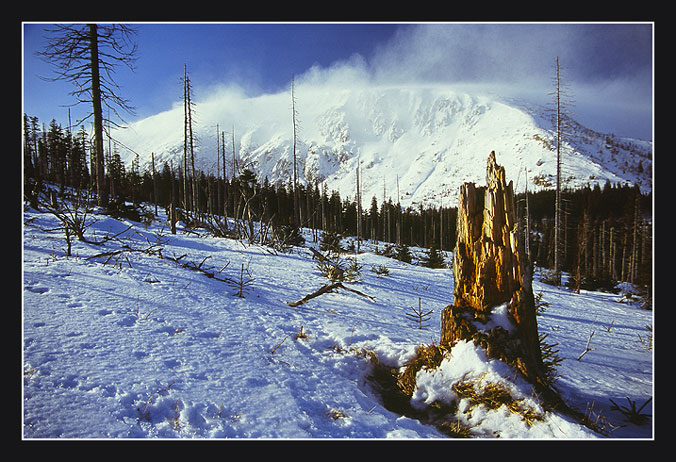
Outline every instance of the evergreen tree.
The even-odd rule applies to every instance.
[[[372,197],[371,205],[369,210],[368,221],[370,225],[367,229],[370,239],[378,239],[380,235],[379,230],[379,216],[377,200],[375,196]]]
[[[436,243],[433,241],[425,256],[421,260],[422,266],[429,268],[445,268],[446,266],[443,255],[438,249]]]
[[[72,182],[72,186],[80,188],[88,184],[89,178],[86,144],[87,134],[82,126],[73,139],[71,150],[71,161],[69,167],[71,171]]]
[[[396,258],[401,261],[407,263],[411,263],[412,261],[412,255],[411,255],[409,247],[405,244],[398,244],[396,247]]]
[[[109,156],[107,168],[110,184],[110,189],[112,200],[118,204],[123,203],[125,200],[127,193],[127,186],[126,170],[116,147],[115,147],[111,156]]]
[[[320,250],[325,252],[329,252],[338,253],[342,251],[340,244],[341,239],[340,235],[334,232],[328,231],[323,234],[322,239],[320,243]]]
[[[66,137],[61,126],[53,119],[50,123],[49,130],[46,134],[46,152],[49,170],[49,179],[58,183],[62,190],[65,186],[66,174],[67,144]]]
[[[30,120],[25,113],[23,117],[24,143],[23,147],[24,157],[24,180],[35,177],[35,167],[33,163],[34,156],[33,153],[33,134],[31,130]]]

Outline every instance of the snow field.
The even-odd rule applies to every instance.
[[[71,257],[65,257],[63,232],[44,231],[59,226],[54,216],[27,209],[24,214],[23,272],[23,437],[31,438],[445,438],[436,428],[386,410],[368,379],[372,367],[364,351],[374,352],[382,364],[400,368],[413,358],[417,346],[438,341],[440,310],[452,301],[452,270],[433,270],[396,261],[368,252],[358,256],[362,281],[345,284],[375,298],[375,302],[340,289],[294,308],[287,305],[328,283],[315,267],[309,249],[295,248],[290,254],[274,254],[258,245],[246,245],[238,241],[208,237],[202,232],[169,234],[158,221],[145,228],[137,223],[98,215],[88,234],[94,239],[132,227],[116,240],[100,246],[75,241]],[[538,320],[541,332],[549,333],[548,342],[556,341],[565,359],[559,369],[561,394],[579,409],[593,400],[608,418],[623,425],[621,414],[610,409],[609,397],[619,403],[627,397],[641,404],[652,395],[652,353],[636,339],[652,321],[652,313],[616,301],[620,296],[595,293],[577,295],[536,282],[535,293],[542,291],[550,306]],[[461,342],[436,371],[421,370],[412,404],[421,406],[436,399],[454,400],[450,385],[464,376],[506,383],[513,395],[537,406],[525,384],[512,382],[513,373],[506,365],[486,358],[482,350]],[[546,421],[530,426],[504,409],[489,410],[460,402],[462,417],[478,437],[527,438],[574,438],[603,437],[565,417],[547,413]],[[169,259],[140,252],[128,252],[116,261],[89,257],[127,245],[138,250],[159,239],[164,257],[186,255],[182,261],[200,262],[227,277],[237,279],[243,264],[255,280],[241,299],[233,286],[182,267]],[[403,315],[420,299],[425,310],[435,310],[427,328],[420,330]],[[653,434],[648,426],[626,425],[610,436],[646,438]],[[578,362],[592,326],[596,327],[592,351]],[[388,266],[390,276],[379,277],[369,270],[375,264]]]

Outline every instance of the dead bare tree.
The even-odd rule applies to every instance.
[[[75,238],[82,242],[95,245],[101,245],[115,238],[129,230],[131,226],[120,232],[114,235],[108,234],[101,239],[96,240],[85,235],[87,229],[97,221],[96,219],[91,217],[94,208],[91,202],[91,194],[90,190],[78,191],[67,194],[65,198],[61,198],[53,191],[49,191],[48,195],[40,195],[37,200],[40,208],[50,213],[56,217],[62,225],[57,228],[45,230],[43,231],[62,231],[65,233],[66,247],[66,256],[71,256],[72,239]]]
[[[298,189],[297,170],[297,156],[296,152],[297,144],[297,133],[299,127],[297,117],[295,90],[295,80],[292,79],[291,89],[292,109],[293,137],[293,191],[294,213],[294,226],[299,228],[300,224],[299,197]]]
[[[184,174],[184,207],[187,211],[188,208],[192,209],[193,215],[193,220],[197,220],[198,210],[198,200],[197,179],[195,169],[194,151],[195,145],[195,139],[193,131],[194,101],[192,103],[192,87],[187,72],[187,66],[184,65],[183,87],[184,91],[183,97],[184,99],[184,154],[183,158]],[[191,184],[189,189],[188,181],[188,169],[190,169],[191,179]],[[191,189],[190,200],[188,198],[189,194],[188,190]],[[188,166],[188,158],[191,162]]]
[[[555,67],[556,75],[554,80],[555,90],[554,94],[555,102],[555,124],[556,146],[556,167],[557,165],[556,180],[555,218],[554,259],[554,276],[557,284],[560,284],[561,276],[561,268],[564,257],[562,254],[565,250],[565,243],[562,242],[563,222],[562,177],[562,162],[564,151],[564,141],[569,129],[569,108],[572,103],[566,84],[562,79],[562,68],[560,64],[559,57],[557,55]]]
[[[51,35],[45,48],[36,54],[53,66],[56,76],[45,80],[63,80],[72,82],[76,88],[70,94],[76,98],[74,105],[84,102],[92,104],[92,111],[74,124],[78,125],[93,115],[94,122],[94,151],[96,162],[96,179],[98,204],[105,207],[108,203],[108,194],[105,184],[103,141],[104,120],[102,106],[113,112],[119,119],[123,120],[116,109],[120,108],[132,114],[133,110],[128,101],[119,96],[119,87],[112,78],[118,65],[123,64],[133,71],[137,47],[132,38],[136,31],[129,26],[117,24],[104,25],[94,24],[58,24],[46,31]],[[118,126],[114,121],[108,121]]]

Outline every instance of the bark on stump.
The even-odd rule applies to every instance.
[[[541,356],[530,270],[520,256],[514,208],[512,182],[506,183],[504,168],[496,163],[495,153],[491,152],[488,159],[486,177],[487,187],[477,187],[472,182],[461,185],[457,219],[457,239],[453,264],[455,284],[454,291],[454,303],[443,309],[441,317],[441,345],[452,346],[460,340],[471,340],[485,347],[489,356],[509,363],[519,368],[530,382],[546,386],[546,373]],[[484,329],[494,308],[506,304],[514,328],[508,331],[499,326],[491,329]]]

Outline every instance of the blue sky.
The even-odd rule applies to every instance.
[[[652,139],[653,87],[653,24],[569,24],[369,23],[213,24],[139,23],[133,25],[137,30],[138,57],[135,73],[121,66],[115,77],[123,95],[137,110],[124,118],[129,122],[169,109],[181,99],[183,64],[187,65],[198,103],[220,86],[238,85],[250,96],[289,90],[291,78],[318,82],[362,79],[366,82],[410,83],[415,82],[442,82],[485,85],[496,89],[497,93],[526,97],[546,104],[551,98],[555,56],[559,56],[564,68],[564,74],[574,100],[574,117],[592,129],[648,139]],[[37,77],[53,75],[48,66],[33,55],[44,47],[46,23],[26,24],[24,28],[24,112],[48,123],[53,117],[65,125],[72,86],[63,82],[44,82]],[[73,120],[90,109],[81,104],[71,109]]]
[[[280,24],[275,23],[217,24],[203,23],[195,24],[131,24],[137,31],[135,38],[138,48],[135,72],[121,66],[115,78],[121,89],[121,93],[136,109],[131,119],[148,116],[168,108],[182,97],[182,86],[180,81],[185,63],[197,97],[213,87],[234,83],[243,88],[251,95],[288,90],[292,77],[303,73],[313,66],[326,67],[337,61],[348,59],[356,53],[367,58],[379,44],[389,39],[400,26],[392,24],[374,24],[367,26],[355,24]],[[40,118],[62,118],[68,109],[59,108],[57,104],[71,104],[73,99],[67,95],[73,89],[70,84],[43,81],[37,76],[54,76],[50,67],[33,54],[43,48],[49,24],[24,24],[24,98],[25,112]],[[83,107],[78,113],[90,109]]]

